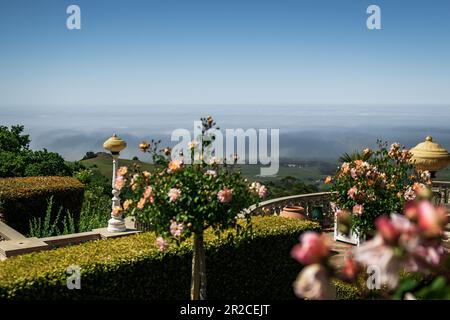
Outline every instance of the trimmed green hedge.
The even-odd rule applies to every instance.
[[[52,218],[55,218],[60,207],[62,207],[61,218],[69,211],[76,223],[78,221],[83,201],[84,191],[84,185],[75,178],[67,177],[22,177],[20,178],[0,178],[0,219],[14,229],[24,234],[28,234],[30,221],[33,218],[44,218],[48,204],[48,200],[53,196]]]
[[[0,299],[189,299],[192,253],[190,241],[178,247],[172,243],[167,252],[161,253],[155,246],[155,236],[151,231],[117,239],[95,241],[48,251],[13,257],[0,263]],[[302,267],[290,257],[290,251],[301,233],[307,230],[320,230],[320,226],[315,222],[275,217],[254,217],[253,222],[253,237],[228,237],[224,235],[218,239],[209,229],[205,234],[208,299],[294,299],[292,285]],[[81,267],[81,290],[69,290],[66,286],[67,277],[66,270],[69,265],[77,265]]]

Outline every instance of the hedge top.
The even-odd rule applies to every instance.
[[[70,177],[61,177],[55,176],[53,177],[26,177],[4,178],[0,178],[0,198],[19,198],[24,197],[26,198],[33,194],[44,194],[61,190],[74,189],[84,189],[84,185],[77,179]]]
[[[130,263],[146,259],[160,260],[165,255],[175,255],[181,253],[188,253],[192,248],[191,239],[180,245],[171,244],[166,252],[160,252],[155,245],[155,235],[152,231],[121,238],[94,241],[43,252],[32,253],[14,257],[4,261],[0,262],[0,288],[13,288],[19,284],[24,285],[31,284],[39,279],[58,279],[65,273],[68,266],[75,265],[81,267],[82,273],[92,272],[96,269],[114,266],[118,267],[122,264]],[[269,237],[273,235],[288,234],[300,234],[307,230],[313,230],[320,231],[321,227],[317,222],[277,217],[253,217],[253,239]],[[213,230],[207,229],[204,234],[206,251],[218,249],[224,243],[231,242],[225,233],[220,237],[215,237]],[[249,240],[248,237],[235,237],[233,241],[236,245]]]

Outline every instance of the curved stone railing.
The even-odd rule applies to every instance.
[[[437,202],[441,204],[449,204],[450,202],[450,181],[433,181],[432,187],[434,192],[437,197]]]
[[[312,219],[312,211],[314,207],[321,207],[323,215],[323,227],[331,227],[334,223],[334,216],[331,209],[330,202],[331,193],[327,192],[321,192],[319,193],[314,193],[290,196],[268,200],[260,203],[258,206],[253,206],[249,208],[251,214],[270,215],[277,215],[287,206],[301,206],[305,209],[307,217]]]

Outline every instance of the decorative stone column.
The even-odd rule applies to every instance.
[[[120,191],[116,187],[117,172],[119,165],[118,159],[121,151],[126,148],[127,145],[126,142],[119,138],[114,134],[113,136],[104,142],[103,147],[107,150],[111,152],[113,160],[112,186],[112,195],[113,193],[112,202],[111,218],[108,222],[107,232],[122,232],[126,231],[125,221],[123,215],[118,216],[114,214],[114,209],[117,207],[121,207],[120,196]]]

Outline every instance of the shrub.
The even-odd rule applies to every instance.
[[[189,299],[190,275],[192,255],[192,237],[179,246],[172,242],[166,252],[162,252],[154,245],[156,236],[152,231],[122,238],[89,242],[78,245],[14,257],[0,263],[0,299]],[[205,230],[206,267],[208,278],[208,299],[294,299],[292,285],[301,267],[290,256],[290,250],[298,240],[298,235],[307,230],[320,230],[319,223],[276,217],[253,217],[253,228],[252,235],[231,236],[224,233],[218,238],[211,229]],[[81,267],[81,290],[69,290],[66,285],[67,277],[66,270],[71,264]]]
[[[11,227],[24,234],[29,234],[30,221],[34,218],[39,218],[44,219],[49,199],[53,196],[53,208],[50,220],[54,221],[60,208],[64,214],[69,211],[76,223],[78,221],[83,200],[84,186],[77,179],[68,177],[28,177],[24,178],[0,178],[0,219]]]
[[[4,126],[0,126],[0,177],[38,176],[68,176],[72,175],[72,171],[66,164],[63,158],[58,153],[49,152],[45,149],[41,151],[33,151],[29,149],[30,137],[23,134],[24,126],[11,126],[11,128]]]
[[[389,149],[387,143],[378,141],[378,150],[365,149],[361,154],[347,155],[343,156],[341,160],[350,161],[343,163],[337,171],[333,179],[327,177],[327,182],[332,184],[331,191],[333,191],[332,199],[340,210],[339,215],[344,220],[350,220],[351,229],[360,235],[372,235],[375,228],[374,222],[379,216],[401,211],[406,202],[415,198],[424,187],[431,184],[429,172],[417,172],[410,160],[412,154],[395,142]]]

